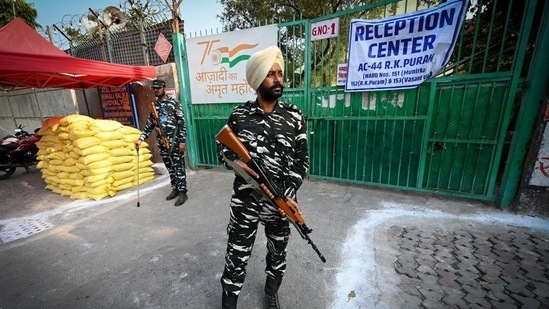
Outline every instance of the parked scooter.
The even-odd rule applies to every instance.
[[[9,135],[3,138],[0,144],[0,180],[10,177],[15,171],[17,167],[23,167],[27,172],[31,172],[30,167],[38,163],[37,156],[38,148],[36,143],[42,138],[35,133],[31,134],[24,130],[22,125],[19,125],[14,131],[14,135]]]

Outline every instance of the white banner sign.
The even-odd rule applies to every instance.
[[[339,32],[339,18],[335,18],[331,19],[313,23],[311,25],[311,41],[329,38],[333,38],[338,36]]]
[[[244,102],[255,98],[255,91],[247,84],[245,72],[246,62],[252,54],[272,45],[277,45],[277,37],[278,29],[277,24],[255,28],[187,39],[187,49],[191,89],[191,95],[192,103],[223,103]]]
[[[338,64],[337,71],[337,80],[336,85],[338,86],[344,86],[347,79],[347,65],[346,63],[344,64]]]
[[[352,19],[350,27],[348,63],[348,76],[345,86],[345,91],[364,91],[406,89],[416,87],[425,80],[436,75],[439,71],[448,61],[454,48],[457,37],[465,16],[468,0],[453,0],[428,9],[377,20],[364,20]]]

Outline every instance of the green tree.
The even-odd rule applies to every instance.
[[[24,0],[0,0],[0,27],[4,26],[14,19],[14,17],[19,17],[25,20],[29,26],[30,26],[34,29],[41,28],[43,27],[36,22],[37,13],[36,9],[32,3],[28,3]]]
[[[369,1],[353,0],[348,1],[338,0],[306,0],[274,1],[268,2],[260,0],[219,0],[224,10],[219,17],[224,27],[229,31],[254,27],[260,22],[266,22],[271,23],[275,17],[277,21],[289,21],[303,19],[311,19],[361,5]]]

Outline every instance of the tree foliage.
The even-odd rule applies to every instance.
[[[0,27],[4,26],[14,19],[14,17],[19,17],[25,20],[29,26],[31,26],[33,29],[42,28],[36,21],[37,13],[36,9],[32,3],[28,3],[24,0],[0,0]]]
[[[218,16],[221,20],[222,24],[228,31],[251,28],[258,25],[258,23],[272,23],[274,18],[278,22],[286,22],[294,20],[307,19],[311,19],[361,5],[368,1],[350,0],[346,1],[342,0],[296,0],[274,1],[267,2],[260,0],[220,0],[223,10],[222,14]]]

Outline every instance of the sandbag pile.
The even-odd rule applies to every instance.
[[[140,133],[138,129],[123,125],[119,122],[111,120],[94,119],[83,115],[70,115],[63,117],[54,117],[46,120],[38,132],[42,137],[38,144],[38,167],[46,184],[46,188],[56,193],[76,199],[88,199],[99,200],[108,196],[114,196],[117,192],[137,185],[138,178],[140,184],[145,183],[154,179],[154,171],[152,167],[151,154],[146,141],[141,144],[139,152],[139,175],[137,175],[137,154],[134,143],[139,137]]]

